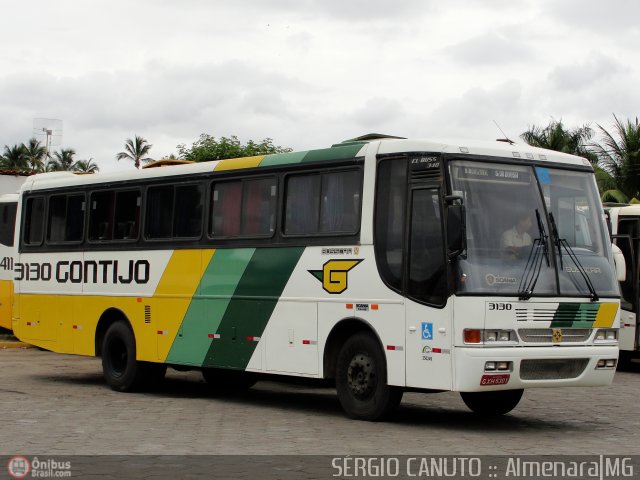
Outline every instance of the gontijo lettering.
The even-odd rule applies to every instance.
[[[87,261],[59,261],[55,264],[49,263],[16,263],[14,270],[16,281],[55,281],[59,283],[128,284],[145,284],[149,281],[150,263],[146,260],[131,260],[123,262],[116,260],[89,260]]]

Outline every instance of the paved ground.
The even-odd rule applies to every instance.
[[[165,385],[157,392],[142,394],[125,394],[113,392],[103,384],[99,359],[60,355],[33,349],[0,349],[0,406],[4,419],[0,440],[0,454],[44,455],[97,454],[298,454],[368,455],[485,454],[640,454],[640,372],[618,373],[612,387],[529,390],[513,414],[493,420],[480,419],[469,413],[457,394],[406,394],[394,422],[376,423],[352,421],[343,416],[333,389],[262,382],[246,393],[224,394],[212,392],[196,372],[181,373],[170,370]]]

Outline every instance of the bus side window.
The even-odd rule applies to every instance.
[[[202,232],[202,223],[203,197],[200,185],[176,186],[175,197],[173,228],[173,236],[179,238],[189,238],[200,237]]]
[[[25,226],[23,239],[25,244],[30,245],[41,245],[43,241],[44,231],[45,207],[44,197],[33,197],[27,199],[25,219]]]
[[[139,227],[140,209],[140,193],[137,189],[130,191],[120,191],[116,192],[115,212],[114,224],[115,226],[113,239],[117,239],[128,240],[137,239]]]
[[[231,237],[238,236],[240,232],[240,219],[241,205],[242,185],[240,181],[229,181],[227,182],[217,182],[212,188],[212,203],[210,224],[209,228],[210,234],[214,237]]]
[[[0,204],[0,243],[6,246],[14,246],[15,219],[16,221],[17,204],[15,201],[10,203],[4,203]]]
[[[49,216],[48,223],[47,242],[53,243],[76,242],[82,241],[84,230],[84,195],[59,195],[50,197],[49,204]]]
[[[101,192],[93,192],[90,197],[90,203],[89,240],[96,241],[100,241],[111,240],[113,235],[113,227],[114,191],[103,191]]]

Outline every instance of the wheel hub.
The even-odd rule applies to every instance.
[[[354,395],[359,398],[364,398],[369,396],[375,388],[377,382],[376,379],[375,370],[372,358],[368,355],[364,353],[359,353],[353,357],[348,367],[347,376],[348,385]]]

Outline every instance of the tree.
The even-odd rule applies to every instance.
[[[1,168],[10,170],[23,171],[30,170],[28,162],[25,153],[25,148],[24,144],[16,144],[12,147],[5,145],[5,151],[0,163]]]
[[[47,153],[46,147],[41,144],[40,141],[35,138],[31,138],[27,144],[23,144],[25,157],[31,170],[38,172],[44,172]]]
[[[125,151],[117,153],[116,158],[118,161],[124,159],[132,160],[134,162],[135,168],[139,169],[142,162],[149,162],[154,159],[148,158],[144,158],[148,153],[152,146],[151,144],[148,144],[147,140],[140,136],[135,135],[133,140],[128,138],[125,143]]]
[[[93,174],[98,172],[99,168],[97,164],[93,162],[93,157],[88,160],[79,160],[75,162],[72,169],[76,172]]]
[[[605,191],[603,195],[603,201],[610,201],[625,202],[633,198],[640,198],[640,124],[637,116],[634,122],[630,120],[623,122],[614,115],[614,121],[613,134],[598,124],[599,129],[602,135],[602,143],[594,145],[594,150],[598,157],[598,162],[601,167],[613,180],[612,188]]]
[[[186,147],[185,144],[181,144],[176,147],[180,158],[187,160],[198,162],[234,158],[290,152],[291,148],[283,147],[274,145],[272,138],[266,138],[258,142],[250,140],[244,145],[240,141],[237,136],[225,137],[224,136],[217,139],[213,136],[203,133],[196,142],[193,143],[191,147]]]
[[[49,163],[47,167],[47,171],[73,171],[73,167],[75,162],[73,158],[76,153],[74,149],[62,149],[58,152],[57,150],[53,155],[53,159]]]
[[[588,159],[591,163],[594,169],[597,183],[600,193],[611,191],[615,181],[607,170],[603,169],[599,164],[598,156],[594,149],[594,145],[588,141],[594,136],[594,131],[587,125],[570,130],[565,127],[561,121],[551,120],[546,127],[531,126],[529,130],[519,136],[529,144],[529,145],[575,155]],[[607,201],[615,201],[611,199]],[[606,201],[603,196],[603,201]]]
[[[593,165],[597,162],[597,158],[590,149],[588,141],[592,138],[594,133],[592,129],[587,125],[570,130],[565,127],[561,120],[559,121],[551,120],[546,127],[540,127],[533,125],[526,131],[519,136],[529,145],[570,154],[577,155],[589,159]]]

